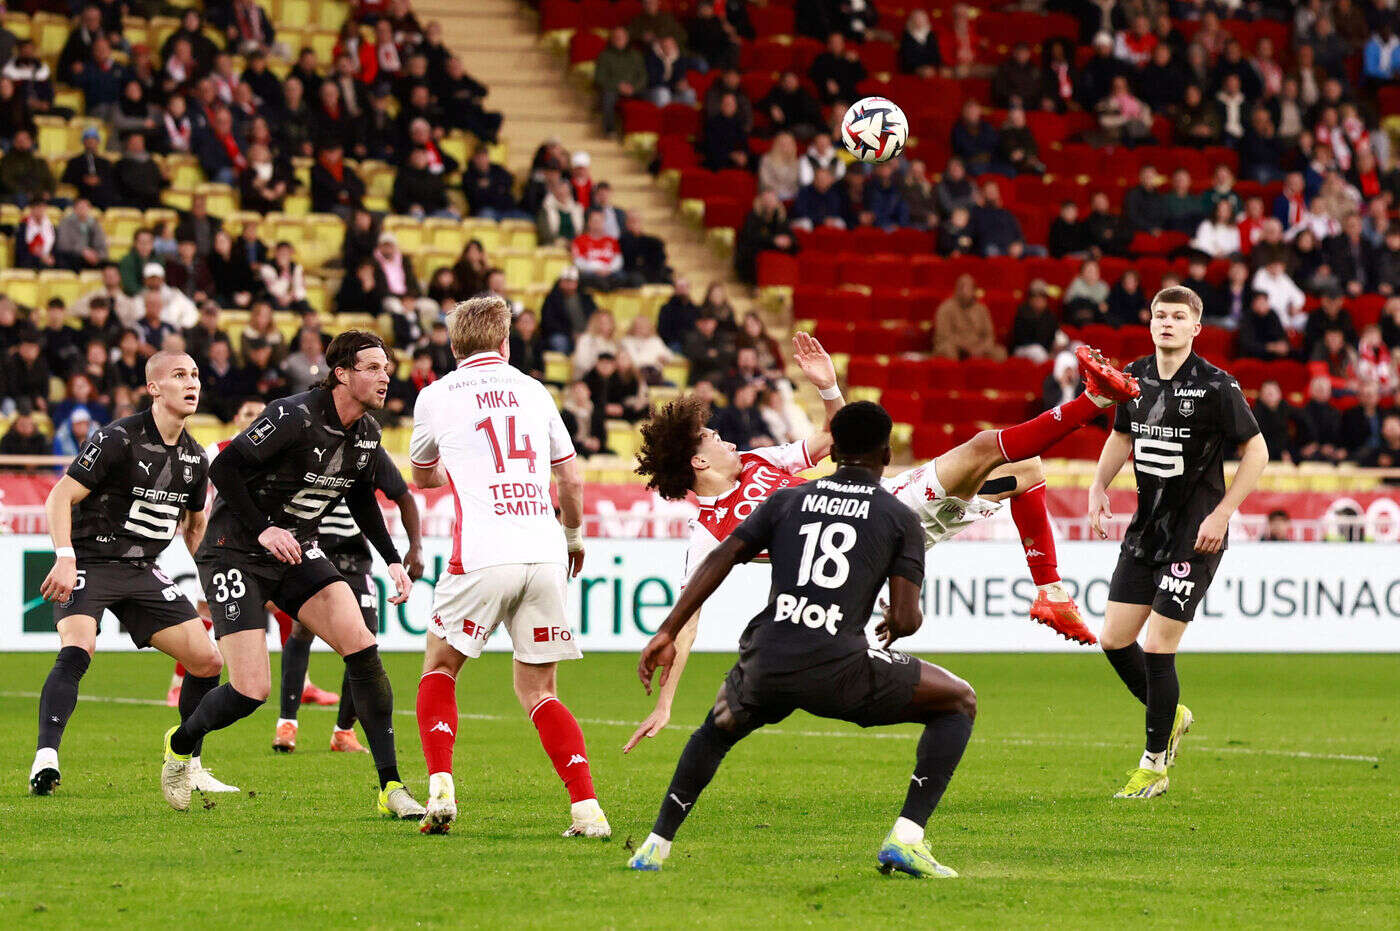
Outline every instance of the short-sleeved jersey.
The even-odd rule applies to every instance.
[[[797,473],[814,467],[804,440],[782,445],[756,449],[740,453],[741,470],[734,486],[722,494],[714,497],[697,496],[700,512],[690,523],[690,537],[682,579],[686,581],[708,554],[777,490],[792,487],[806,482]]]
[[[366,414],[346,428],[336,411],[331,390],[318,388],[271,402],[260,417],[229,443],[252,465],[245,482],[256,506],[275,525],[289,530],[304,547],[317,541],[321,519],[359,480],[373,481],[382,431],[376,421]],[[273,559],[227,507],[224,496],[216,496],[204,545],[226,548]]]
[[[756,659],[765,668],[807,668],[869,646],[864,632],[878,593],[886,580],[895,574],[921,586],[924,575],[923,531],[913,511],[896,500],[868,470],[843,467],[829,477],[777,491],[732,532],[753,553],[768,550],[772,577],[769,604],[751,620],[739,643],[744,660]]]
[[[545,386],[506,363],[501,354],[484,351],[462,361],[455,371],[424,388],[416,402],[409,456],[416,467],[430,468],[441,462],[446,472],[455,507],[452,552],[447,570],[456,575],[497,565],[532,563],[565,563],[567,556],[561,526],[555,516],[550,491],[551,469],[574,458],[575,450],[555,404]]]
[[[1155,354],[1138,359],[1125,369],[1139,380],[1141,397],[1118,406],[1113,430],[1130,435],[1133,442],[1133,459],[1138,495],[1138,507],[1124,537],[1123,551],[1137,558],[1158,562],[1191,560],[1200,523],[1213,511],[1225,494],[1223,462],[1240,445],[1260,430],[1236,379],[1192,353],[1170,380],[1159,376]]]
[[[319,529],[319,542],[326,555],[339,565],[343,564],[368,567],[372,559],[369,545],[353,516],[346,501],[342,499],[322,518]],[[391,500],[401,498],[408,490],[407,485],[389,453],[381,446],[376,455],[373,480],[375,489]]]
[[[67,470],[67,475],[87,488],[91,493],[72,508],[72,539],[77,558],[86,561],[154,560],[169,544],[185,511],[204,509],[208,466],[201,446],[185,431],[173,445],[165,445],[150,409],[97,428]]]

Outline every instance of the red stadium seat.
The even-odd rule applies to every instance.
[[[579,29],[570,37],[569,52],[569,60],[571,64],[593,61],[606,46],[608,42],[604,37],[586,29]]]
[[[708,199],[706,203],[704,222],[705,228],[737,228],[742,226],[751,206],[751,198],[741,200],[736,198],[721,197]]]
[[[800,280],[798,259],[791,255],[775,251],[764,251],[758,256],[757,267],[757,282],[759,286],[796,286]]]
[[[855,356],[850,359],[847,370],[847,383],[852,386],[863,386],[884,389],[891,385],[890,368],[888,363],[875,356]],[[884,395],[881,402],[884,403]]]
[[[668,135],[677,135],[694,138],[699,136],[701,125],[701,112],[696,108],[681,104],[671,104],[662,109],[663,132]]]

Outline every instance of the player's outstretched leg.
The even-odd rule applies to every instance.
[[[307,677],[310,653],[314,635],[302,625],[294,623],[291,634],[283,644],[281,659],[280,713],[276,725],[272,748],[278,753],[290,753],[295,751],[298,726],[299,710]]]
[[[959,874],[934,859],[925,838],[925,826],[945,791],[969,741],[976,714],[976,694],[968,683],[938,666],[922,661],[920,679],[903,720],[926,723],[917,747],[915,766],[900,815],[877,855],[877,865],[882,873],[902,872],[917,878],[955,878]]]
[[[59,621],[60,633],[64,643],[42,688],[39,703],[39,723],[37,744],[29,781],[30,792],[35,795],[50,795],[60,782],[58,752],[66,725],[76,706],[80,681],[89,667],[95,646],[96,622],[91,618],[74,616]]]
[[[594,788],[583,733],[575,717],[556,695],[556,663],[532,664],[514,660],[514,685],[517,697],[537,730],[541,744],[568,792],[571,803],[571,826],[563,835],[607,839],[611,837],[611,828],[598,802]]]
[[[206,695],[218,686],[223,665],[221,656],[209,639],[204,620],[197,617],[178,625],[157,632],[150,638],[150,645],[176,660],[180,668],[184,670],[177,705],[182,723],[190,717]],[[192,751],[189,770],[192,788],[199,791],[224,793],[237,792],[239,788],[222,783],[201,762],[202,737]]]

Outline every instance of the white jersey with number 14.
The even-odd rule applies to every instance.
[[[430,468],[440,462],[445,468],[455,505],[452,554],[447,571],[456,575],[498,565],[532,563],[566,563],[567,557],[561,526],[555,516],[550,494],[551,469],[575,457],[575,449],[550,394],[543,385],[508,364],[499,353],[478,353],[461,362],[455,371],[424,388],[416,401],[410,455],[414,467]]]

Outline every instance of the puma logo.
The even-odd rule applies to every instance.
[[[1172,595],[1171,600],[1177,603],[1183,611],[1187,610],[1187,600],[1183,597]]]
[[[138,461],[137,464],[149,478],[151,464],[142,461]]]
[[[687,811],[688,809],[694,803],[683,803],[674,793],[670,793],[668,797],[681,807],[683,811]]]
[[[919,787],[922,787],[926,781],[928,777],[919,777],[916,775],[911,775],[911,781],[915,782]]]
[[[289,410],[285,408],[279,409],[279,420],[284,418],[290,414]]]
[[[450,726],[444,721],[437,721],[430,730],[430,733],[441,731],[451,736],[455,736]]]
[[[314,448],[313,446],[313,451],[316,455],[318,459],[318,462],[322,460],[325,450],[321,448]]]

